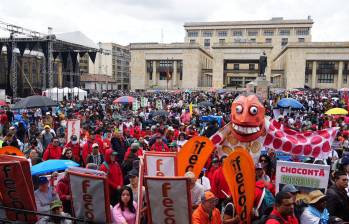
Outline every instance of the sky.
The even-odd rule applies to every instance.
[[[312,32],[313,41],[349,41],[349,7],[348,0],[224,0],[54,0],[0,0],[0,20],[40,32],[47,33],[47,27],[53,27],[53,33],[61,33],[79,30],[95,42],[113,42],[125,45],[138,42],[183,42],[185,34],[183,24],[189,22],[224,21],[259,20],[267,20],[273,17],[284,17],[284,19],[305,19],[310,15],[314,21]],[[0,30],[0,36],[9,35]]]

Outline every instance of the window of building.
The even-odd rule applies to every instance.
[[[245,84],[249,83],[255,80],[257,78],[255,77],[245,77]]]
[[[203,37],[212,37],[212,31],[203,31]]]
[[[255,38],[251,38],[250,40],[253,44],[254,42],[255,44],[256,40]]]
[[[249,31],[248,32],[248,36],[257,36],[258,35],[258,31],[256,30],[251,30]]]
[[[303,43],[305,42],[305,38],[298,38],[298,42]]]
[[[162,80],[167,80],[167,72],[160,72],[160,76],[159,79]]]
[[[343,83],[346,84],[347,83],[347,79],[348,75],[344,74],[343,75]]]
[[[190,39],[189,43],[190,42],[192,44],[196,43],[196,40],[194,39]]]
[[[219,39],[219,44],[224,44],[225,43],[225,39]]]
[[[255,64],[249,64],[249,70],[255,70]]]
[[[309,77],[310,75],[309,74],[305,74],[305,83],[308,83],[309,81]]]
[[[241,87],[243,87],[243,77],[230,77],[230,86]]]
[[[233,32],[233,36],[242,36],[242,31],[240,30],[234,30]]]
[[[218,36],[221,37],[226,37],[227,35],[227,31],[218,31]]]
[[[188,33],[188,37],[198,37],[198,32],[196,31],[189,31]]]
[[[272,43],[272,38],[266,38],[265,41],[267,43]]]
[[[282,38],[281,42],[281,46],[284,46],[288,44],[288,38]]]
[[[318,83],[334,83],[334,74],[319,74],[317,75],[318,79]]]
[[[239,70],[239,64],[234,64],[233,67],[234,70]]]
[[[264,36],[273,36],[274,35],[274,31],[272,30],[264,30]]]
[[[210,47],[210,39],[204,39],[204,47]]]
[[[300,28],[296,30],[296,34],[298,35],[305,36],[309,35],[309,28]]]
[[[282,36],[289,36],[290,34],[290,30],[288,29],[282,29],[279,31],[279,35]]]

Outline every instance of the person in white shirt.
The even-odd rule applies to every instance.
[[[212,190],[211,189],[210,180],[204,175],[206,171],[206,168],[203,168],[202,172],[200,173],[199,178],[195,181],[198,183],[203,186],[205,192],[208,191]]]
[[[192,208],[195,209],[197,208],[201,201],[202,194],[203,196],[204,194],[204,187],[195,181],[198,179],[196,178],[194,173],[190,171],[189,171],[185,173],[185,177],[186,177],[190,179],[190,188],[191,196]]]

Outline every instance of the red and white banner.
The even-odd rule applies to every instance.
[[[67,137],[66,135],[67,139],[67,142],[70,141],[70,137],[73,135],[76,135],[79,140],[80,138],[80,120],[76,119],[71,119],[73,120],[67,120]]]
[[[265,119],[265,123],[266,133],[255,140],[250,142],[239,142],[231,133],[231,123],[229,123],[212,136],[210,139],[215,145],[219,156],[228,155],[238,146],[245,147],[250,153],[255,162],[259,160],[260,153],[263,147],[270,148],[294,155],[302,155],[321,159],[323,158],[327,158],[331,151],[331,145],[337,134],[339,128],[331,128],[315,131],[299,132],[286,127],[275,120],[268,121],[270,120]]]
[[[330,128],[317,131],[298,132],[294,130],[288,128],[283,125],[275,120],[272,120],[269,125],[267,129],[267,134],[264,143],[264,147],[271,148],[295,155],[302,155],[317,158],[327,158],[331,151],[331,145],[337,134],[339,128]]]
[[[177,174],[177,162],[176,153],[164,152],[145,152],[144,158],[145,164],[145,175],[152,176],[176,176]]]
[[[30,168],[28,160],[23,157],[12,156],[8,155],[0,155],[0,196],[1,202],[3,206],[9,207],[17,209],[23,209],[32,211],[36,211],[36,205],[34,196],[32,180],[30,172]],[[37,221],[37,217],[35,215],[27,213],[11,211],[7,210],[6,213],[7,219],[15,221],[23,222],[28,223],[34,223]]]
[[[149,223],[156,224],[172,223],[189,224],[191,223],[191,201],[189,183],[189,179],[182,177],[145,177],[145,183],[147,187],[147,195],[149,218],[150,218]]]
[[[86,169],[86,173],[83,173],[83,168],[78,171],[80,172],[69,170],[67,172],[69,176],[71,193],[72,199],[72,204],[74,216],[78,218],[82,218],[89,222],[98,223],[110,223],[111,218],[110,209],[109,194],[109,190],[106,176],[97,171]]]

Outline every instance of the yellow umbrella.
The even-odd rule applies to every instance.
[[[348,113],[348,111],[342,108],[333,108],[329,110],[324,114],[331,115],[347,115]]]

